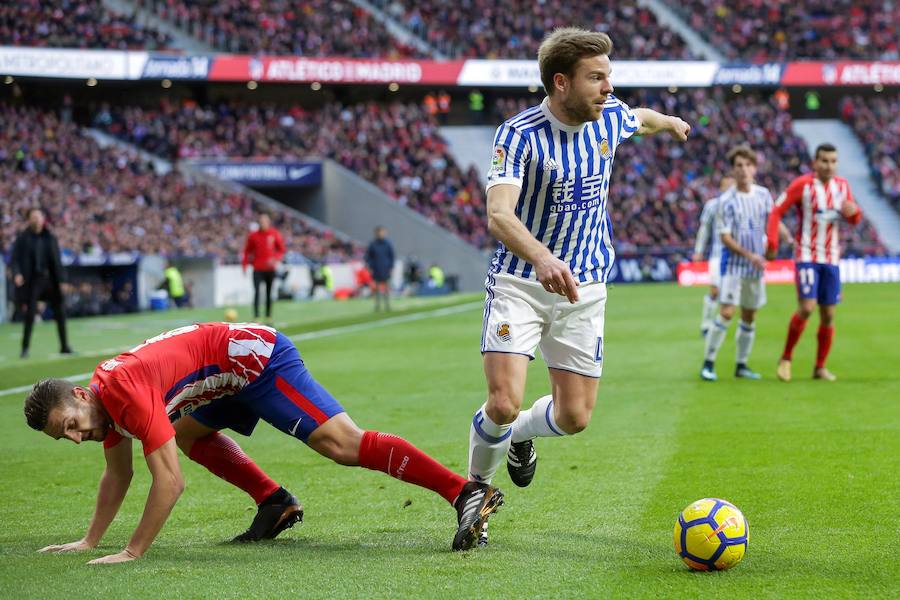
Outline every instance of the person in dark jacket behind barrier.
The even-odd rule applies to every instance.
[[[73,350],[68,346],[62,291],[63,271],[57,239],[45,225],[45,216],[41,208],[33,208],[28,211],[28,227],[21,231],[14,242],[11,260],[16,302],[20,306],[24,319],[24,327],[22,343],[21,358],[28,358],[30,342],[38,300],[45,299],[50,303],[57,325],[60,342],[60,353],[71,354]]]
[[[381,300],[384,299],[385,310],[390,312],[389,297],[389,281],[393,267],[395,258],[393,246],[387,238],[387,230],[382,226],[377,226],[375,230],[375,239],[369,244],[365,256],[365,261],[375,281],[375,297],[376,301],[375,308],[376,313],[381,309]]]

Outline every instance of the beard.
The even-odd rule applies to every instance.
[[[582,123],[596,121],[599,117],[599,112],[595,107],[593,101],[582,99],[577,99],[569,97],[563,103],[563,107],[570,119]]]

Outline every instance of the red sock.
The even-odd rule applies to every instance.
[[[359,465],[369,469],[384,472],[397,479],[429,489],[439,494],[451,503],[458,497],[467,480],[447,468],[405,440],[395,435],[372,431],[366,431],[363,435],[359,453]]]
[[[227,436],[218,432],[195,440],[189,452],[189,458],[202,465],[214,474],[248,493],[254,500],[258,504],[279,489],[279,485],[269,477],[247,456],[236,442]]]
[[[800,338],[805,328],[807,321],[795,313],[792,317],[789,325],[787,338],[782,358],[784,360],[791,360],[793,350]]]
[[[831,346],[835,330],[833,326],[826,326],[820,325],[817,334],[818,345],[817,349],[816,368],[824,368]]]

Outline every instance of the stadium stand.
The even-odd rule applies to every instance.
[[[416,103],[329,104],[317,111],[272,106],[244,107],[235,103],[202,107],[191,102],[178,106],[165,103],[158,109],[131,107],[104,108],[95,118],[95,124],[150,151],[173,159],[199,157],[291,158],[317,156],[332,158],[380,187],[391,196],[478,247],[490,247],[493,242],[486,226],[483,188],[476,168],[462,171],[449,154],[434,119]],[[794,176],[808,169],[806,143],[790,133],[792,118],[765,95],[736,95],[720,89],[680,91],[675,94],[651,92],[624,98],[629,102],[683,115],[696,126],[686,147],[656,137],[621,146],[614,177],[611,208],[618,246],[623,252],[685,250],[693,237],[703,201],[714,194],[720,174],[729,168],[723,159],[730,146],[747,141],[761,153],[760,181],[777,195]],[[857,229],[845,228],[845,245],[850,253],[884,252],[873,229],[867,223]],[[530,100],[505,98],[497,101],[497,122],[520,111]]]
[[[190,179],[175,171],[159,176],[150,166],[129,152],[115,147],[102,148],[76,125],[61,118],[53,111],[0,104],[0,247],[7,251],[24,222],[24,211],[33,206],[43,207],[64,251],[73,254],[133,251],[180,256],[213,256],[226,263],[238,263],[248,225],[263,207],[258,201],[238,192],[228,192]],[[363,248],[337,238],[331,230],[321,231],[295,215],[286,211],[275,214],[273,220],[282,232],[291,258],[299,259],[298,254],[310,259],[332,262],[362,257]]]
[[[341,56],[390,58],[420,56],[417,50],[400,43],[368,12],[345,0],[305,0],[301,2],[286,0],[256,0],[252,2],[241,0],[138,0],[142,6],[197,38],[214,47],[224,51],[309,56]]]
[[[900,212],[900,97],[861,97],[855,96],[844,98],[841,103],[841,114],[844,121],[851,125],[865,148],[874,178],[884,196],[890,200],[895,208]]]
[[[756,62],[804,59],[866,59],[897,60],[900,56],[897,27],[900,22],[900,3],[881,0],[815,0],[803,2],[754,0],[737,0],[725,3],[720,0],[689,0],[685,2],[667,2],[674,10],[683,16],[688,24],[731,59],[741,59]]]
[[[684,145],[672,143],[664,137],[656,136],[623,144],[618,149],[610,195],[610,210],[618,251],[623,252],[681,250],[694,238],[703,201],[717,194],[719,178],[730,169],[725,157],[730,147],[745,142],[754,147],[760,158],[758,180],[777,197],[794,176],[809,170],[808,150],[804,141],[791,133],[791,115],[777,108],[775,101],[765,96],[750,94],[737,95],[719,88],[711,90],[683,90],[673,94],[651,91],[622,96],[631,106],[646,106],[684,117],[693,127],[689,141]],[[844,248],[851,254],[882,254],[884,249],[871,225],[865,221],[859,227],[842,229]],[[522,101],[506,99],[497,103],[504,119],[520,111]]]
[[[95,125],[114,135],[122,137],[149,151],[173,159],[205,156],[222,157],[285,158],[309,156],[331,158],[377,185],[393,198],[478,247],[491,246],[492,240],[486,226],[483,190],[475,170],[462,171],[452,158],[432,116],[420,104],[399,102],[384,104],[371,102],[347,106],[334,102],[316,111],[308,111],[296,106],[289,108],[232,105],[200,106],[190,102],[181,106],[163,105],[158,109],[104,107],[96,116]]]
[[[66,0],[62,2],[46,2],[42,0],[18,0],[0,5],[0,45],[39,47],[105,48],[110,49],[146,49],[151,50],[167,48],[171,41],[167,34],[142,25],[134,16],[118,14],[106,8],[100,0]]]
[[[443,2],[439,0],[374,0],[373,2],[439,51],[451,57],[533,59],[544,36],[556,27],[578,24],[595,30],[609,33],[614,41],[616,57],[633,59],[685,59],[693,57],[684,42],[677,33],[659,24],[653,13],[632,0],[611,4],[594,0],[587,2],[574,2],[570,0],[548,0],[541,2],[517,0],[501,3],[485,0],[464,0],[460,2]]]

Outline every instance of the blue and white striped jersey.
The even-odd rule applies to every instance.
[[[741,193],[735,186],[721,195],[716,229],[718,237],[728,232],[743,249],[764,256],[766,248],[766,230],[768,218],[774,206],[774,201],[769,189],[754,184],[748,193]],[[721,273],[748,278],[762,277],[762,271],[752,266],[748,259],[732,253],[723,244],[722,250]]]
[[[487,189],[499,184],[512,184],[521,187],[515,213],[535,238],[549,248],[558,258],[568,263],[577,282],[606,281],[614,261],[613,232],[607,209],[608,195],[614,156],[619,142],[632,136],[640,126],[640,122],[628,106],[610,94],[599,120],[575,126],[565,125],[552,115],[546,98],[540,105],[528,109],[503,123],[497,130]],[[525,279],[537,280],[533,266],[514,254],[500,242],[490,267],[491,273],[509,273]]]
[[[717,216],[721,194],[706,201],[703,207],[700,218],[700,224],[697,231],[694,250],[694,254],[704,255],[708,245],[710,248],[709,257],[719,259],[721,255],[722,244],[720,236],[716,233],[717,221]]]

